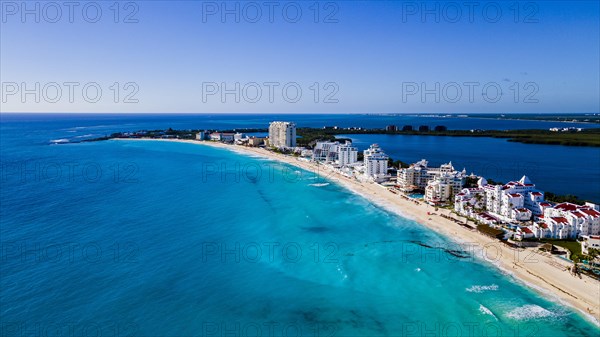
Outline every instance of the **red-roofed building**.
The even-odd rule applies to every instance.
[[[552,238],[552,233],[549,227],[546,223],[542,222],[539,222],[534,224],[531,228],[534,234],[534,237],[539,238]]]
[[[566,202],[558,204],[553,208],[560,210],[568,211],[572,211],[576,210],[581,206],[574,204]]]
[[[526,221],[531,220],[532,216],[532,212],[529,209],[525,208],[513,208],[512,211],[511,218],[512,218],[519,221]]]
[[[544,202],[544,193],[535,189],[535,185],[530,180],[527,176],[523,176],[519,181],[512,181],[504,185],[488,185],[486,180],[482,179],[478,183],[479,188],[477,193],[469,192],[468,189],[463,189],[460,193],[465,193],[455,197],[455,210],[461,214],[472,217],[474,212],[484,210],[493,215],[503,222],[524,221],[530,220],[534,216],[542,215],[545,207],[540,204],[545,203],[547,208],[552,206],[548,203]]]
[[[577,238],[581,236],[592,235],[600,235],[600,212],[594,209],[595,204],[587,204],[583,206],[570,203],[561,203],[552,208],[545,208],[544,215],[550,225],[553,237],[558,238]]]
[[[534,231],[527,227],[520,227],[519,229],[518,227],[515,233],[515,239],[520,240],[527,238],[531,238],[535,237]]]
[[[590,216],[595,218],[600,217],[600,212],[597,211],[592,209],[583,209],[580,211]]]
[[[582,239],[583,239],[581,243],[582,251],[583,254],[589,254],[589,249],[593,249],[600,250],[600,236],[583,236]]]

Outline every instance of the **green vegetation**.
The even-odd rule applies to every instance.
[[[390,157],[388,160],[388,166],[391,167],[402,168],[406,168],[410,167],[410,165],[402,161],[398,160],[394,160],[394,159]]]
[[[445,130],[442,128],[435,128],[440,131],[432,130],[421,131],[415,130],[407,130],[403,129],[395,131],[388,131],[384,129],[365,129],[349,128],[345,129],[341,128],[336,129],[332,128],[323,129],[319,128],[298,128],[296,133],[303,138],[298,140],[300,146],[312,146],[318,140],[327,140],[331,141],[336,140],[335,135],[352,134],[378,134],[401,135],[437,136],[460,137],[479,137],[506,138],[508,141],[532,144],[540,144],[574,146],[589,146],[600,147],[600,128],[586,129],[581,131],[555,132],[547,130]]]
[[[404,128],[394,131],[388,131],[384,129],[338,128],[298,128],[296,133],[299,137],[297,141],[298,146],[309,147],[314,147],[317,141],[344,141],[348,138],[337,138],[337,136],[345,134],[378,134],[401,135],[437,136],[458,137],[482,137],[505,138],[509,141],[533,144],[542,144],[572,146],[587,146],[600,147],[600,128],[586,129],[581,131],[555,132],[544,130],[447,130],[442,126],[437,126],[432,130],[423,128],[423,131]],[[185,139],[194,139],[197,132],[202,130],[174,130],[170,128],[165,130],[140,131],[144,137],[151,137],[155,138],[166,137]],[[240,132],[244,133],[267,132],[268,129],[251,128],[241,129],[237,128],[220,132]],[[122,133],[110,135],[110,138],[123,137]],[[94,139],[87,141],[103,140],[108,137],[102,137],[102,139]]]
[[[317,141],[343,141],[347,139],[336,138],[335,134],[323,132],[326,131],[331,131],[329,130],[320,129],[314,128],[297,128],[297,135],[301,137],[297,139],[297,145],[305,147],[314,147]]]
[[[482,118],[500,119],[513,120],[523,120],[546,121],[573,122],[595,123],[598,124],[600,123],[600,114],[531,114],[513,114],[500,116],[496,115],[482,114],[470,114],[469,117]]]
[[[545,192],[545,198],[546,200],[558,203],[567,202],[575,204],[582,205],[587,201],[590,201],[588,200],[583,200],[578,197],[574,195],[560,195],[549,192]]]
[[[583,256],[581,249],[581,245],[579,242],[572,240],[545,239],[540,239],[540,242],[549,243],[555,246],[558,246],[567,249],[570,253],[570,259],[576,262],[579,262]]]
[[[464,187],[467,188],[474,188],[478,187],[478,178],[469,176],[469,177],[466,178],[465,185]]]

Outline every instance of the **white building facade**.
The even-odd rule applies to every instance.
[[[338,156],[338,152],[339,142],[331,142],[326,141],[322,142],[317,142],[313,150],[312,158],[314,161],[325,162],[333,162],[337,160]]]
[[[269,145],[274,147],[281,148],[291,148],[296,147],[296,125],[292,122],[288,122],[276,121],[270,123],[269,128]]]
[[[595,236],[600,235],[600,212],[596,210],[592,206],[588,205],[582,206],[566,202],[553,206],[555,207],[546,208],[542,217],[538,217],[538,228],[543,224],[549,229],[549,238],[564,239],[575,239],[584,236]]]
[[[600,236],[597,236],[591,235],[589,236],[582,236],[581,247],[582,245],[582,250],[583,254],[587,254],[586,255],[590,253],[590,249],[600,250]]]
[[[358,149],[352,145],[351,141],[346,141],[345,144],[338,145],[338,156],[337,163],[341,166],[351,166],[355,165],[358,161]]]
[[[397,171],[397,183],[400,190],[409,191],[419,189],[426,190],[430,182],[435,190],[445,190],[447,185],[451,185],[451,194],[456,194],[460,192],[466,180],[466,171],[456,171],[451,162],[440,166],[439,168],[428,167],[428,162],[424,159],[413,164],[408,168],[403,168]]]
[[[425,189],[425,193],[424,197],[425,201],[431,204],[435,204],[444,203],[448,201],[454,193],[454,191],[459,191],[462,186],[462,179],[456,175],[449,173],[441,173],[440,175],[436,175],[433,179],[429,180]]]
[[[462,190],[456,196],[454,200],[454,209],[460,214],[467,216],[472,216],[479,212],[485,211],[494,216],[504,221],[526,221],[534,219],[537,216],[541,215],[542,211],[548,204],[544,202],[544,194],[535,188],[535,184],[532,183],[527,176],[523,176],[518,182],[513,181],[503,185],[489,185],[484,178],[479,179],[477,188],[467,188]]]
[[[387,176],[388,166],[388,161],[389,157],[385,154],[377,144],[374,144],[370,146],[370,148],[364,151],[364,174],[367,178],[372,179],[375,181],[379,181],[383,179]]]
[[[355,165],[358,161],[358,149],[352,145],[351,141],[346,141],[343,145],[336,141],[337,142],[317,142],[313,150],[312,158],[313,160],[327,163],[334,163],[342,167]]]

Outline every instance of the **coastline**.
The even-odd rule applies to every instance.
[[[275,153],[262,148],[245,147],[206,141],[171,139],[138,138],[136,139],[112,139],[122,141],[158,141],[175,142],[209,146],[232,151],[242,155],[251,155],[291,165],[317,174],[335,182],[350,191],[396,214],[414,221],[460,244],[463,243],[475,248],[472,253],[478,258],[486,260],[524,284],[545,296],[577,309],[589,320],[600,327],[600,282],[584,275],[579,280],[566,271],[569,263],[533,249],[514,249],[482,234],[475,230],[471,230],[441,216],[448,216],[450,211],[443,209],[435,211],[435,207],[402,198],[398,195],[391,193],[378,184],[362,183],[344,176],[322,165]],[[449,214],[454,219],[464,219],[453,214]]]

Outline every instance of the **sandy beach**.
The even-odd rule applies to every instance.
[[[546,253],[542,253],[536,248],[524,248],[516,249],[485,236],[476,231],[460,225],[444,217],[449,216],[464,222],[464,217],[459,217],[446,209],[435,210],[435,208],[424,203],[404,198],[400,195],[392,193],[378,184],[360,182],[342,175],[322,165],[258,148],[230,145],[215,142],[205,141],[158,139],[150,139],[157,141],[182,142],[231,150],[241,154],[258,156],[292,165],[318,174],[343,186],[349,190],[388,210],[415,221],[451,239],[478,258],[484,259],[495,265],[505,273],[512,275],[518,280],[550,298],[577,309],[597,325],[600,326],[600,282],[584,275],[580,278],[574,276],[567,270],[569,263]]]

